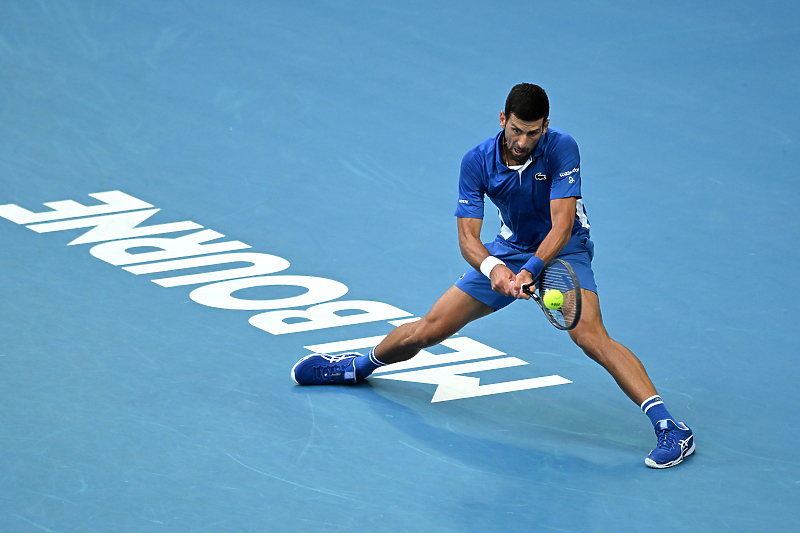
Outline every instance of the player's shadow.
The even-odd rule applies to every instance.
[[[610,423],[599,409],[595,412],[586,398],[577,398],[581,412],[579,417],[574,409],[560,407],[558,401],[522,404],[505,395],[436,403],[430,403],[436,386],[378,379],[368,379],[354,385],[327,387],[296,387],[296,393],[332,395],[341,394],[358,396],[372,410],[395,429],[407,435],[409,441],[419,443],[420,447],[460,464],[471,465],[480,470],[524,479],[534,482],[557,483],[572,471],[584,476],[593,472],[598,474],[629,468],[645,468],[640,454],[651,443],[628,426],[619,428],[619,433],[628,432],[631,441],[607,438]],[[520,464],[526,464],[528,468],[520,469]]]

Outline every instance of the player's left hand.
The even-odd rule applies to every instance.
[[[523,269],[516,276],[514,284],[514,296],[519,299],[530,299],[530,296],[523,291],[522,288],[523,285],[533,283],[533,278],[531,273]]]

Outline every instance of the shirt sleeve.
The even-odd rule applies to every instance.
[[[549,172],[552,177],[552,183],[550,195],[550,200],[573,197],[581,198],[580,156],[577,144],[571,136],[564,134],[557,139],[549,158]]]
[[[459,194],[457,208],[455,214],[456,217],[465,218],[474,218],[483,219],[484,213],[484,199],[485,189],[483,177],[484,173],[483,167],[480,155],[477,150],[472,150],[466,154],[462,160],[459,179]]]

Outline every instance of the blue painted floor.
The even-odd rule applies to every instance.
[[[0,5],[0,354],[0,532],[320,532],[650,531],[792,532],[800,499],[800,463],[797,459],[798,341],[797,221],[800,42],[798,5],[752,1],[697,4],[474,2],[212,2],[144,1],[133,3],[7,0]],[[571,132],[581,147],[584,198],[597,248],[594,265],[607,328],[641,358],[672,413],[695,429],[697,452],[678,468],[654,472],[642,462],[656,442],[649,422],[604,373],[525,301],[470,325],[414,368],[481,379],[474,396],[432,402],[441,384],[430,372],[380,374],[354,387],[310,388],[293,385],[288,372],[313,347],[369,344],[402,320],[420,316],[467,268],[458,252],[454,214],[459,163],[464,152],[499,130],[498,117],[509,88],[521,80],[541,84],[551,96],[551,124]],[[260,271],[223,272],[241,265],[200,263],[227,253],[258,260]],[[326,310],[330,327],[302,330],[309,309]],[[166,281],[158,280],[220,272],[234,279]],[[530,389],[534,377],[561,376],[567,383]],[[487,240],[499,229],[491,215],[484,226]]]

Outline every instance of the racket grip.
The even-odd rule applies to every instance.
[[[530,284],[523,284],[521,287],[522,291],[526,294],[530,296],[534,296],[534,292],[530,288],[533,287],[533,283],[528,283]]]

